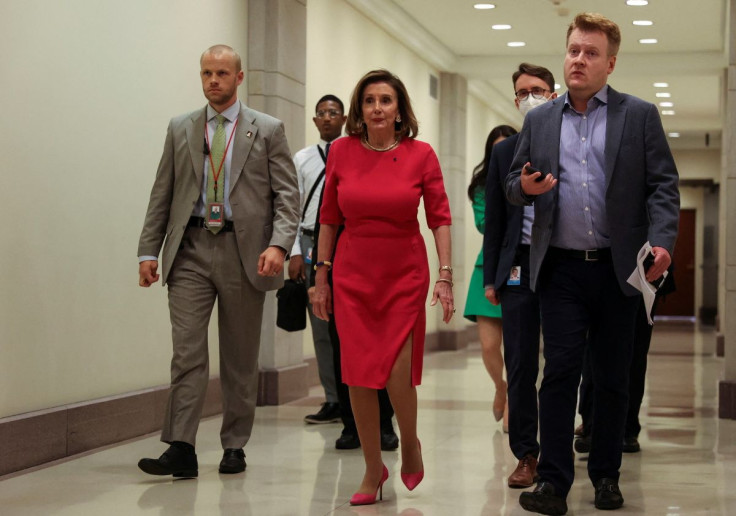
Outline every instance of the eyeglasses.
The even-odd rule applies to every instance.
[[[526,100],[530,93],[534,99],[540,100],[545,98],[545,93],[551,91],[540,87],[535,87],[530,90],[532,91],[524,90],[520,90],[515,92],[515,97],[520,101]]]
[[[333,119],[338,117],[342,115],[340,111],[332,109],[328,110],[320,110],[316,112],[316,117],[319,118],[324,118],[325,115],[328,115],[330,119]]]

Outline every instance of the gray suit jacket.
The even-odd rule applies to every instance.
[[[611,249],[615,271],[620,287],[628,296],[640,293],[626,282],[636,265],[636,255],[647,239],[651,245],[666,248],[672,257],[678,230],[679,216],[678,173],[670,151],[656,106],[635,97],[617,92],[609,86],[605,151],[606,211],[610,231]],[[534,204],[535,210],[530,261],[531,285],[535,289],[541,266],[548,248],[556,217],[559,191],[557,187],[537,197],[525,195],[521,190],[520,170],[527,161],[537,168],[559,178],[559,146],[565,95],[532,110],[526,115],[510,172],[505,181],[506,196],[511,203],[519,205]]]
[[[280,288],[283,284],[283,276],[263,277],[256,274],[259,255],[269,246],[277,246],[290,251],[295,239],[299,217],[299,193],[296,173],[281,121],[247,107],[241,103],[238,126],[234,137],[230,170],[229,197],[242,266],[250,282],[258,289],[264,291]],[[169,124],[163,153],[152,190],[138,249],[138,256],[158,256],[163,244],[161,282],[165,285],[193,208],[200,195],[203,182],[204,161],[203,146],[207,107],[175,118]]]

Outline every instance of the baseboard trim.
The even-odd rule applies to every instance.
[[[719,388],[718,413],[720,419],[729,419],[733,420],[736,419],[736,381],[719,381]]]
[[[169,387],[165,385],[98,399],[8,417],[0,419],[0,477],[50,462],[160,431],[163,423]],[[295,366],[259,371],[258,405],[280,405],[308,396],[310,387],[319,384],[316,362],[314,356]],[[474,338],[475,328],[471,327],[455,332],[444,331],[431,333],[426,336],[425,348],[427,352],[464,349]],[[202,418],[221,414],[222,398],[219,377],[212,377],[209,382]]]

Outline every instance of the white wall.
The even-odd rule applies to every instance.
[[[0,417],[168,383],[171,342],[165,290],[158,285],[146,290],[137,286],[137,242],[169,117],[204,106],[198,75],[198,60],[202,50],[215,43],[228,43],[246,55],[246,1],[218,0],[216,10],[210,3],[178,0],[127,0],[123,2],[96,0],[4,0],[0,5],[0,45],[3,93],[0,99],[0,153],[3,157],[0,202],[7,219],[1,226],[0,281]]]

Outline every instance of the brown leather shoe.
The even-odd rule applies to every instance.
[[[508,477],[508,486],[512,488],[526,488],[531,486],[537,481],[537,459],[531,455],[527,455],[519,461],[517,466],[513,473]]]

